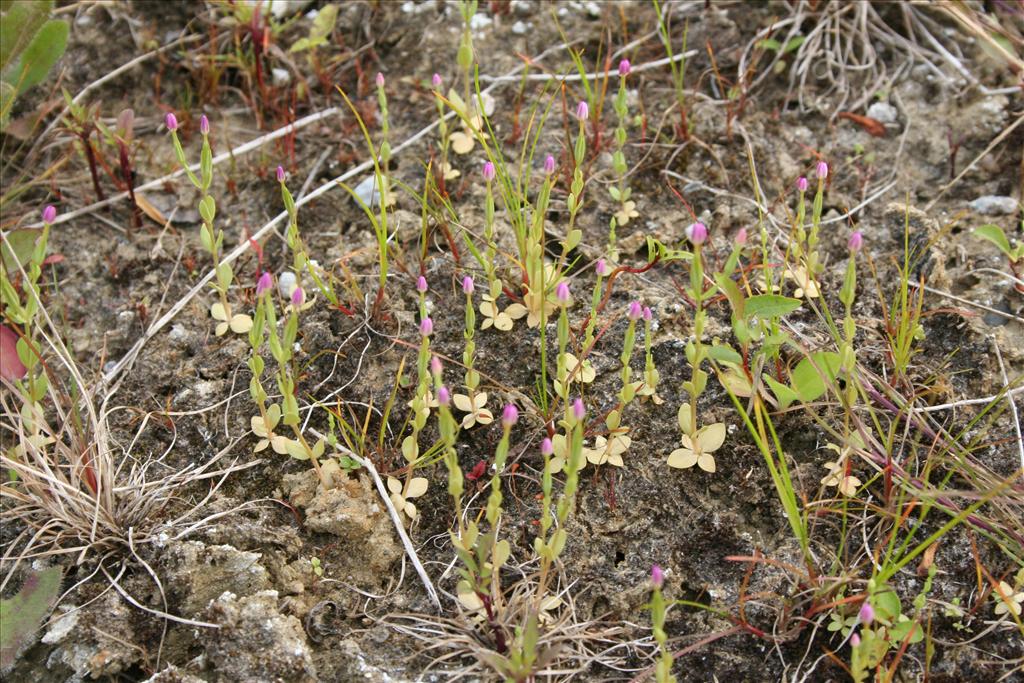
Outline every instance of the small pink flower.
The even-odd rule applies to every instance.
[[[485,181],[490,182],[494,180],[496,173],[494,164],[490,161],[487,161],[483,167],[482,174]]]
[[[863,242],[863,234],[859,231],[854,231],[851,235],[848,241],[848,247],[851,252],[858,252],[862,248]]]
[[[631,65],[628,59],[622,59],[619,64],[618,69],[619,74],[622,78],[626,76],[631,72]]]
[[[540,449],[543,456],[550,456],[554,453],[552,440],[549,438],[546,438],[542,441]]]
[[[570,300],[570,292],[569,285],[564,280],[557,285],[555,294],[557,302],[562,305],[568,304]]]
[[[464,293],[468,295],[472,295],[474,291],[475,287],[474,283],[473,278],[467,275],[463,278],[462,286]]]
[[[442,78],[438,73],[434,73],[431,80],[432,86],[436,89],[440,89],[442,82]]]
[[[200,130],[201,134],[205,136],[209,134],[210,130],[210,124],[207,116],[204,113],[200,118]]]
[[[256,296],[259,297],[272,289],[273,285],[273,277],[269,271],[264,271],[258,280],[256,287]]]
[[[796,185],[798,190],[801,192],[806,192],[808,188],[808,179],[804,176],[800,176],[797,181]]]
[[[589,108],[586,101],[580,101],[577,106],[575,114],[577,119],[584,123],[588,119],[589,115]]]
[[[422,336],[426,337],[430,336],[433,332],[433,323],[431,317],[425,317],[420,324],[420,332]]]
[[[378,88],[384,87],[385,79],[383,73],[379,72],[376,75],[375,81]]]
[[[856,648],[861,644],[861,640],[860,636],[856,633],[855,633],[850,636],[849,642],[852,647]]]
[[[866,626],[869,626],[874,620],[875,613],[870,603],[866,599],[860,609],[858,614],[860,622]]]
[[[643,314],[643,309],[639,301],[632,301],[629,305],[627,313],[628,318],[633,321],[639,320]]]
[[[282,165],[278,165],[276,169],[276,178],[279,183],[283,183],[286,177],[285,172]]]
[[[654,588],[661,589],[664,582],[664,572],[659,565],[656,564],[651,567],[651,582]]]
[[[734,239],[734,243],[738,246],[742,246],[746,244],[748,237],[748,233],[746,228],[741,228]]]
[[[426,293],[428,290],[428,286],[425,277],[421,275],[418,278],[416,284],[416,290],[421,293]]]
[[[596,263],[595,268],[595,272],[598,276],[603,277],[607,276],[609,274],[610,270],[605,259],[601,258]]]
[[[645,306],[642,312],[642,316],[645,322],[650,322],[653,317],[652,311],[649,307]]]
[[[816,168],[816,174],[817,178],[822,179],[827,178],[829,172],[829,168],[827,163],[823,161],[818,161]]]
[[[435,355],[431,357],[430,366],[431,374],[436,376],[442,374],[443,368],[442,363],[439,357]]]
[[[42,218],[43,222],[48,224],[52,224],[55,219],[57,215],[57,209],[52,205],[47,205],[42,212]]]
[[[578,421],[582,420],[586,416],[586,411],[585,407],[581,398],[576,398],[572,405],[572,409],[574,418]]]
[[[165,125],[169,131],[176,131],[178,127],[178,120],[173,112],[170,112],[165,115]]]
[[[437,392],[437,400],[440,405],[447,406],[450,404],[451,398],[450,390],[446,386],[442,385]]]
[[[547,155],[545,159],[544,166],[544,170],[546,175],[550,175],[554,173],[555,169],[555,158],[551,155]]]
[[[518,418],[518,410],[514,404],[507,404],[504,408],[501,420],[503,426],[509,428],[517,422]]]
[[[301,286],[296,286],[292,293],[291,298],[291,303],[294,308],[299,309],[303,304],[305,299],[303,290]]]
[[[695,245],[700,245],[707,239],[707,228],[702,222],[695,222],[686,228],[685,233],[688,239]]]

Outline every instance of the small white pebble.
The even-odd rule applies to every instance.
[[[285,271],[280,274],[278,281],[278,290],[281,297],[289,300],[297,284],[297,280],[295,274],[290,271]]]

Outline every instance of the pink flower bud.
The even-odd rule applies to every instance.
[[[829,172],[829,168],[827,163],[823,161],[818,161],[816,168],[816,174],[817,178],[822,179],[827,178]]]
[[[702,222],[695,222],[686,228],[685,233],[688,239],[695,245],[700,245],[707,239],[707,228]]]
[[[207,116],[204,113],[200,118],[200,130],[201,134],[205,136],[209,134],[210,130],[210,124]]]
[[[742,246],[746,244],[748,237],[748,232],[746,228],[741,228],[735,237],[734,242],[737,246]]]
[[[463,280],[462,285],[464,293],[468,295],[472,295],[475,288],[473,279],[469,276],[465,276]]]
[[[299,308],[303,305],[304,301],[304,292],[301,286],[296,286],[291,295],[291,303],[295,308]]]
[[[869,626],[874,620],[875,613],[869,602],[865,600],[860,609],[858,615],[860,622],[866,626]]]
[[[580,101],[577,106],[575,114],[578,119],[582,122],[586,121],[589,116],[589,108],[586,101]]]
[[[548,155],[545,159],[544,166],[544,170],[546,175],[550,175],[554,173],[555,169],[555,160],[552,155]]]
[[[855,633],[850,636],[849,642],[852,647],[857,647],[861,644],[861,640],[860,636],[856,633]]]
[[[437,392],[437,400],[440,405],[447,406],[450,404],[451,398],[450,390],[445,386],[442,385]]]
[[[420,324],[420,332],[422,336],[426,337],[430,336],[433,332],[433,323],[431,317],[425,317]]]
[[[642,312],[642,316],[645,322],[650,322],[653,317],[652,311],[649,307],[645,306]]]
[[[586,416],[586,411],[585,407],[581,398],[576,398],[572,406],[572,410],[574,418],[578,421],[582,420]]]
[[[434,73],[431,80],[432,86],[436,89],[440,89],[442,82],[442,78],[438,73]]]
[[[264,271],[258,280],[256,287],[256,296],[259,297],[272,289],[273,285],[273,278],[269,271]]]
[[[435,355],[431,357],[430,366],[430,370],[432,375],[439,375],[442,373],[443,369],[442,363],[439,357]]]
[[[57,215],[56,208],[52,205],[47,205],[42,212],[42,219],[44,223],[51,224],[55,219]]]
[[[656,564],[651,567],[651,582],[654,588],[661,589],[664,582],[664,572],[659,565]]]
[[[554,452],[552,440],[550,438],[546,438],[542,441],[540,449],[543,456],[551,456]]]
[[[855,230],[851,235],[848,241],[848,247],[850,251],[854,252],[858,252],[862,248],[863,242],[863,236],[861,232]]]
[[[421,275],[417,278],[416,287],[417,291],[421,293],[426,293],[428,290],[428,286],[425,277]]]
[[[595,267],[595,271],[598,276],[604,277],[609,274],[610,270],[605,259],[601,258],[596,263]]]
[[[169,131],[176,131],[178,127],[178,121],[174,113],[170,112],[165,115],[165,125]]]
[[[286,176],[285,171],[280,164],[276,169],[276,178],[279,183],[284,183]]]
[[[384,87],[385,79],[383,73],[379,72],[376,75],[375,81],[378,88]]]
[[[808,188],[808,179],[804,176],[800,176],[797,181],[796,185],[798,190],[801,192],[806,192]]]
[[[509,428],[517,422],[518,418],[518,410],[514,404],[507,404],[504,408],[501,420],[503,427]]]
[[[626,76],[631,72],[631,65],[628,59],[622,59],[619,64],[618,69],[619,74],[622,78]]]
[[[494,180],[496,174],[495,167],[493,163],[487,160],[483,167],[482,174],[485,181],[490,182]]]
[[[628,318],[633,321],[639,320],[643,314],[643,310],[641,304],[637,301],[632,301],[629,305],[627,313]]]
[[[564,280],[557,285],[555,294],[557,302],[562,305],[568,304],[570,300],[570,294],[569,285]]]

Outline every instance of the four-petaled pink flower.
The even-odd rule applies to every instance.
[[[695,222],[686,228],[685,233],[688,239],[695,245],[700,245],[707,239],[707,227],[702,222]]]
[[[624,77],[631,72],[631,65],[628,59],[622,59],[619,64],[618,68],[619,76]]]

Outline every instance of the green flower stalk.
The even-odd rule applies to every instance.
[[[683,385],[690,397],[690,425],[689,435],[691,439],[696,439],[698,424],[696,412],[697,402],[707,383],[708,375],[700,367],[707,353],[702,342],[706,319],[706,312],[703,307],[704,282],[702,247],[707,238],[707,227],[698,221],[687,228],[686,233],[694,248],[690,272],[690,295],[693,299],[695,307],[694,320],[694,339],[687,343],[685,353],[692,370],[691,380]]]
[[[222,230],[213,228],[216,215],[215,199],[208,193],[213,180],[212,151],[209,140],[210,126],[208,118],[203,114],[200,119],[200,130],[203,140],[201,149],[200,168],[200,177],[197,178],[190,168],[180,141],[177,135],[178,121],[173,113],[168,113],[165,118],[165,124],[171,134],[173,144],[178,160],[192,183],[202,194],[198,207],[203,223],[200,230],[200,238],[202,246],[210,255],[215,268],[215,276],[214,286],[218,293],[219,303],[211,307],[211,314],[219,323],[216,330],[218,336],[222,335],[230,329],[237,333],[246,333],[252,328],[252,318],[242,314],[232,315],[227,295],[234,278],[233,271],[229,263],[221,262],[224,234]]]
[[[586,122],[589,116],[589,109],[586,101],[579,101],[576,110],[576,117],[579,123],[578,133],[574,146],[574,172],[569,194],[567,200],[567,207],[569,211],[569,230],[574,229],[576,217],[583,205],[582,196],[584,187],[583,168],[586,152]]]
[[[840,364],[843,371],[846,375],[845,392],[848,406],[852,406],[856,399],[857,391],[855,378],[856,368],[856,358],[854,346],[854,337],[856,330],[856,324],[852,315],[852,307],[856,293],[856,257],[863,244],[863,234],[855,230],[848,239],[849,258],[843,285],[840,291],[839,297],[845,308],[843,327],[844,336],[840,351]]]
[[[419,276],[416,287],[419,294],[419,305],[421,321],[419,327],[421,339],[417,360],[417,386],[415,395],[410,405],[413,413],[412,422],[412,433],[406,436],[402,443],[402,454],[410,465],[417,460],[419,454],[418,435],[426,424],[430,411],[430,375],[428,367],[431,357],[430,338],[434,330],[432,319],[426,315],[426,298],[427,284],[424,276]],[[406,484],[411,481],[413,469],[411,465],[407,471]]]
[[[308,252],[299,232],[297,210],[293,197],[286,184],[286,176],[283,166],[278,166],[276,170],[276,178],[280,186],[282,200],[289,217],[289,222],[286,231],[286,242],[293,256],[293,269],[296,274],[301,274],[304,270],[308,273],[320,292],[324,295],[333,306],[337,307],[340,302],[329,278],[325,277],[323,270],[309,256]]]
[[[448,160],[449,138],[449,134],[447,121],[445,117],[445,106],[442,97],[442,78],[439,73],[434,73],[431,80],[431,84],[434,92],[439,124],[441,166],[442,170],[442,177],[445,177],[445,173],[449,166]]]
[[[660,374],[655,365],[652,349],[652,337],[653,315],[651,309],[645,306],[642,311],[644,323],[645,367],[643,378],[643,384],[638,392],[639,396],[652,397],[657,404],[661,402],[656,393],[658,384],[660,380]]]
[[[823,207],[823,198],[826,180],[829,170],[827,162],[821,161],[817,164],[816,172],[818,183],[812,209],[812,220],[810,232],[807,237],[807,276],[809,280],[815,278],[821,272],[823,267],[817,250],[819,238],[819,232]]]
[[[556,286],[556,301],[560,311],[557,326],[557,336],[558,352],[556,364],[556,378],[554,382],[555,393],[564,401],[567,413],[569,409],[568,395],[569,387],[567,352],[569,333],[569,324],[567,310],[571,302],[570,290],[567,282],[563,281]]]
[[[463,355],[463,363],[466,369],[464,381],[469,397],[472,402],[480,382],[479,372],[474,369],[475,353],[475,322],[476,318],[473,297],[475,286],[472,277],[465,276],[462,284],[464,293],[466,297],[464,338],[465,344]]]
[[[667,611],[666,603],[662,594],[662,588],[664,580],[664,571],[657,565],[653,565],[651,571],[651,581],[652,591],[651,600],[648,606],[651,613],[653,637],[658,646],[660,654],[655,670],[655,680],[659,683],[675,683],[676,679],[671,673],[674,660],[667,644],[668,639],[664,627]]]
[[[602,290],[603,280],[611,271],[606,261],[602,258],[597,261],[595,265],[595,270],[596,280],[592,294],[591,305],[586,327],[585,328],[582,348],[584,356],[589,352],[594,342],[594,333],[596,328],[597,310],[602,297]]]
[[[615,214],[611,227],[609,253],[614,255],[615,228],[619,225],[625,225],[632,219],[639,215],[635,208],[636,204],[631,198],[631,189],[627,186],[626,175],[628,168],[624,152],[627,135],[626,127],[628,116],[626,78],[632,69],[628,59],[622,59],[619,64],[619,88],[614,103],[614,109],[616,113],[618,125],[614,133],[615,147],[612,158],[612,166],[618,183],[609,187],[609,192],[613,200],[618,202],[620,208]]]
[[[497,248],[493,238],[493,233],[495,213],[495,205],[493,183],[496,176],[496,170],[494,164],[489,161],[484,164],[482,174],[485,180],[485,211],[484,240],[486,247],[486,257],[484,261],[484,266],[490,294],[495,300],[500,293],[500,283],[495,275],[496,267]]]
[[[464,89],[464,102],[471,103],[471,73],[474,60],[473,44],[471,28],[471,21],[477,10],[479,0],[459,0],[459,10],[463,20],[463,28],[457,53],[457,63],[462,73]]]
[[[448,492],[452,499],[455,510],[458,537],[461,538],[464,532],[464,528],[461,511],[461,499],[464,492],[464,478],[459,464],[455,445],[458,434],[458,423],[452,413],[451,408],[451,392],[443,383],[441,361],[435,356],[431,362],[431,368],[438,405],[438,423],[442,444],[442,458],[448,472]]]
[[[388,105],[385,87],[385,79],[383,74],[378,72],[376,76],[376,86],[381,128],[381,141],[378,153],[379,158],[377,184],[380,195],[380,204],[382,208],[390,206],[394,201],[391,194],[389,172],[391,149],[389,138],[389,124]]]

